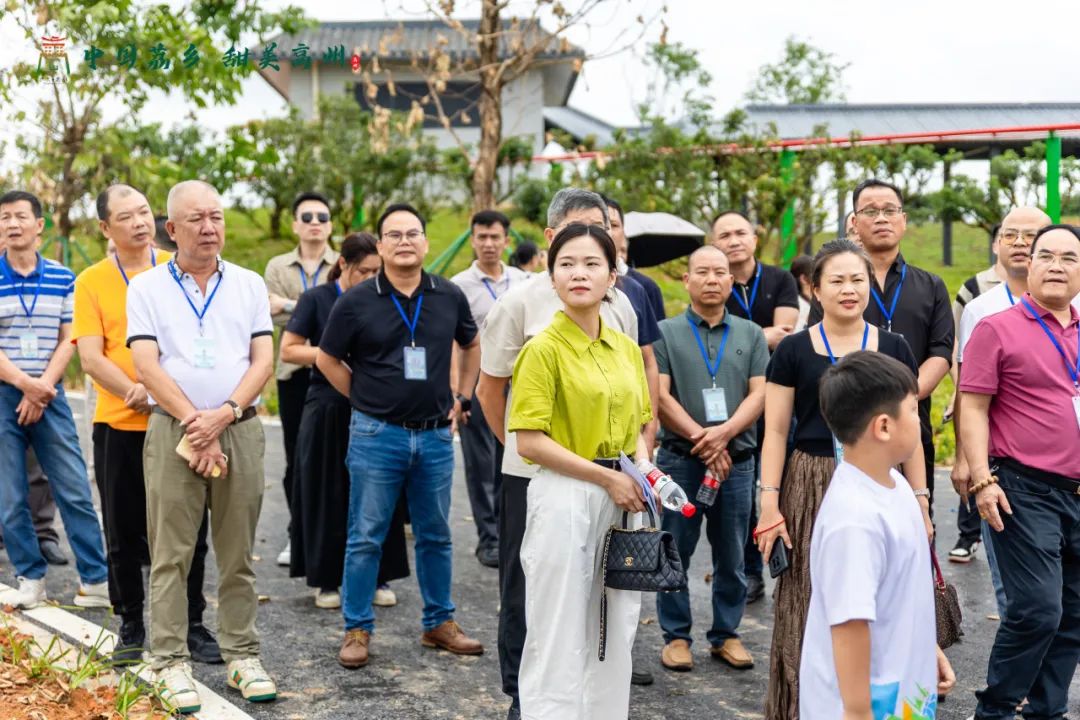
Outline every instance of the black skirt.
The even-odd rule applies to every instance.
[[[309,397],[304,406],[296,445],[291,530],[291,554],[290,577],[306,577],[307,586],[318,588],[339,588],[342,582],[348,523],[350,477],[345,463],[348,447],[351,410],[348,400],[336,394],[320,393]],[[404,527],[408,519],[404,491],[397,504],[383,547],[378,579],[379,584],[406,577],[410,574]]]

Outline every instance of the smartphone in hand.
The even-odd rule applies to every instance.
[[[789,561],[788,551],[782,538],[778,538],[773,545],[771,554],[768,562],[770,575],[774,579],[788,570],[790,566]]]

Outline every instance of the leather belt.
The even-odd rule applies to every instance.
[[[386,422],[403,428],[408,430],[419,431],[425,431],[448,427],[451,425],[451,420],[446,417],[439,417],[425,420],[415,421],[409,421],[409,420],[397,422],[387,420]]]
[[[692,459],[699,459],[691,453],[692,446],[688,443],[668,440],[661,443],[661,447],[665,450],[681,457]],[[754,449],[745,449],[733,453],[729,452],[730,457],[733,464],[741,463],[749,460],[754,457]]]
[[[248,406],[243,412],[240,418],[235,422],[243,422],[256,417],[257,413],[255,406]],[[167,412],[159,405],[154,405],[150,408],[152,413],[164,416],[173,419],[177,419]]]
[[[1074,495],[1080,495],[1080,480],[1073,479],[1066,476],[1032,467],[1008,457],[990,458],[992,466],[996,465],[1004,467],[1017,474],[1030,479],[1038,481]]]

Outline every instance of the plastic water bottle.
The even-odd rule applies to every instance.
[[[707,469],[702,482],[695,497],[697,503],[707,508],[712,506],[717,498],[720,482],[711,470]]]
[[[684,517],[691,517],[696,513],[696,508],[689,500],[682,488],[669,476],[648,460],[643,460],[638,463],[637,467],[646,478],[659,496],[664,508],[680,512]]]

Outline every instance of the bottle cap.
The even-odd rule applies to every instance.
[[[694,516],[696,512],[695,506],[692,503],[688,502],[681,507],[680,511],[683,516],[688,518]]]

